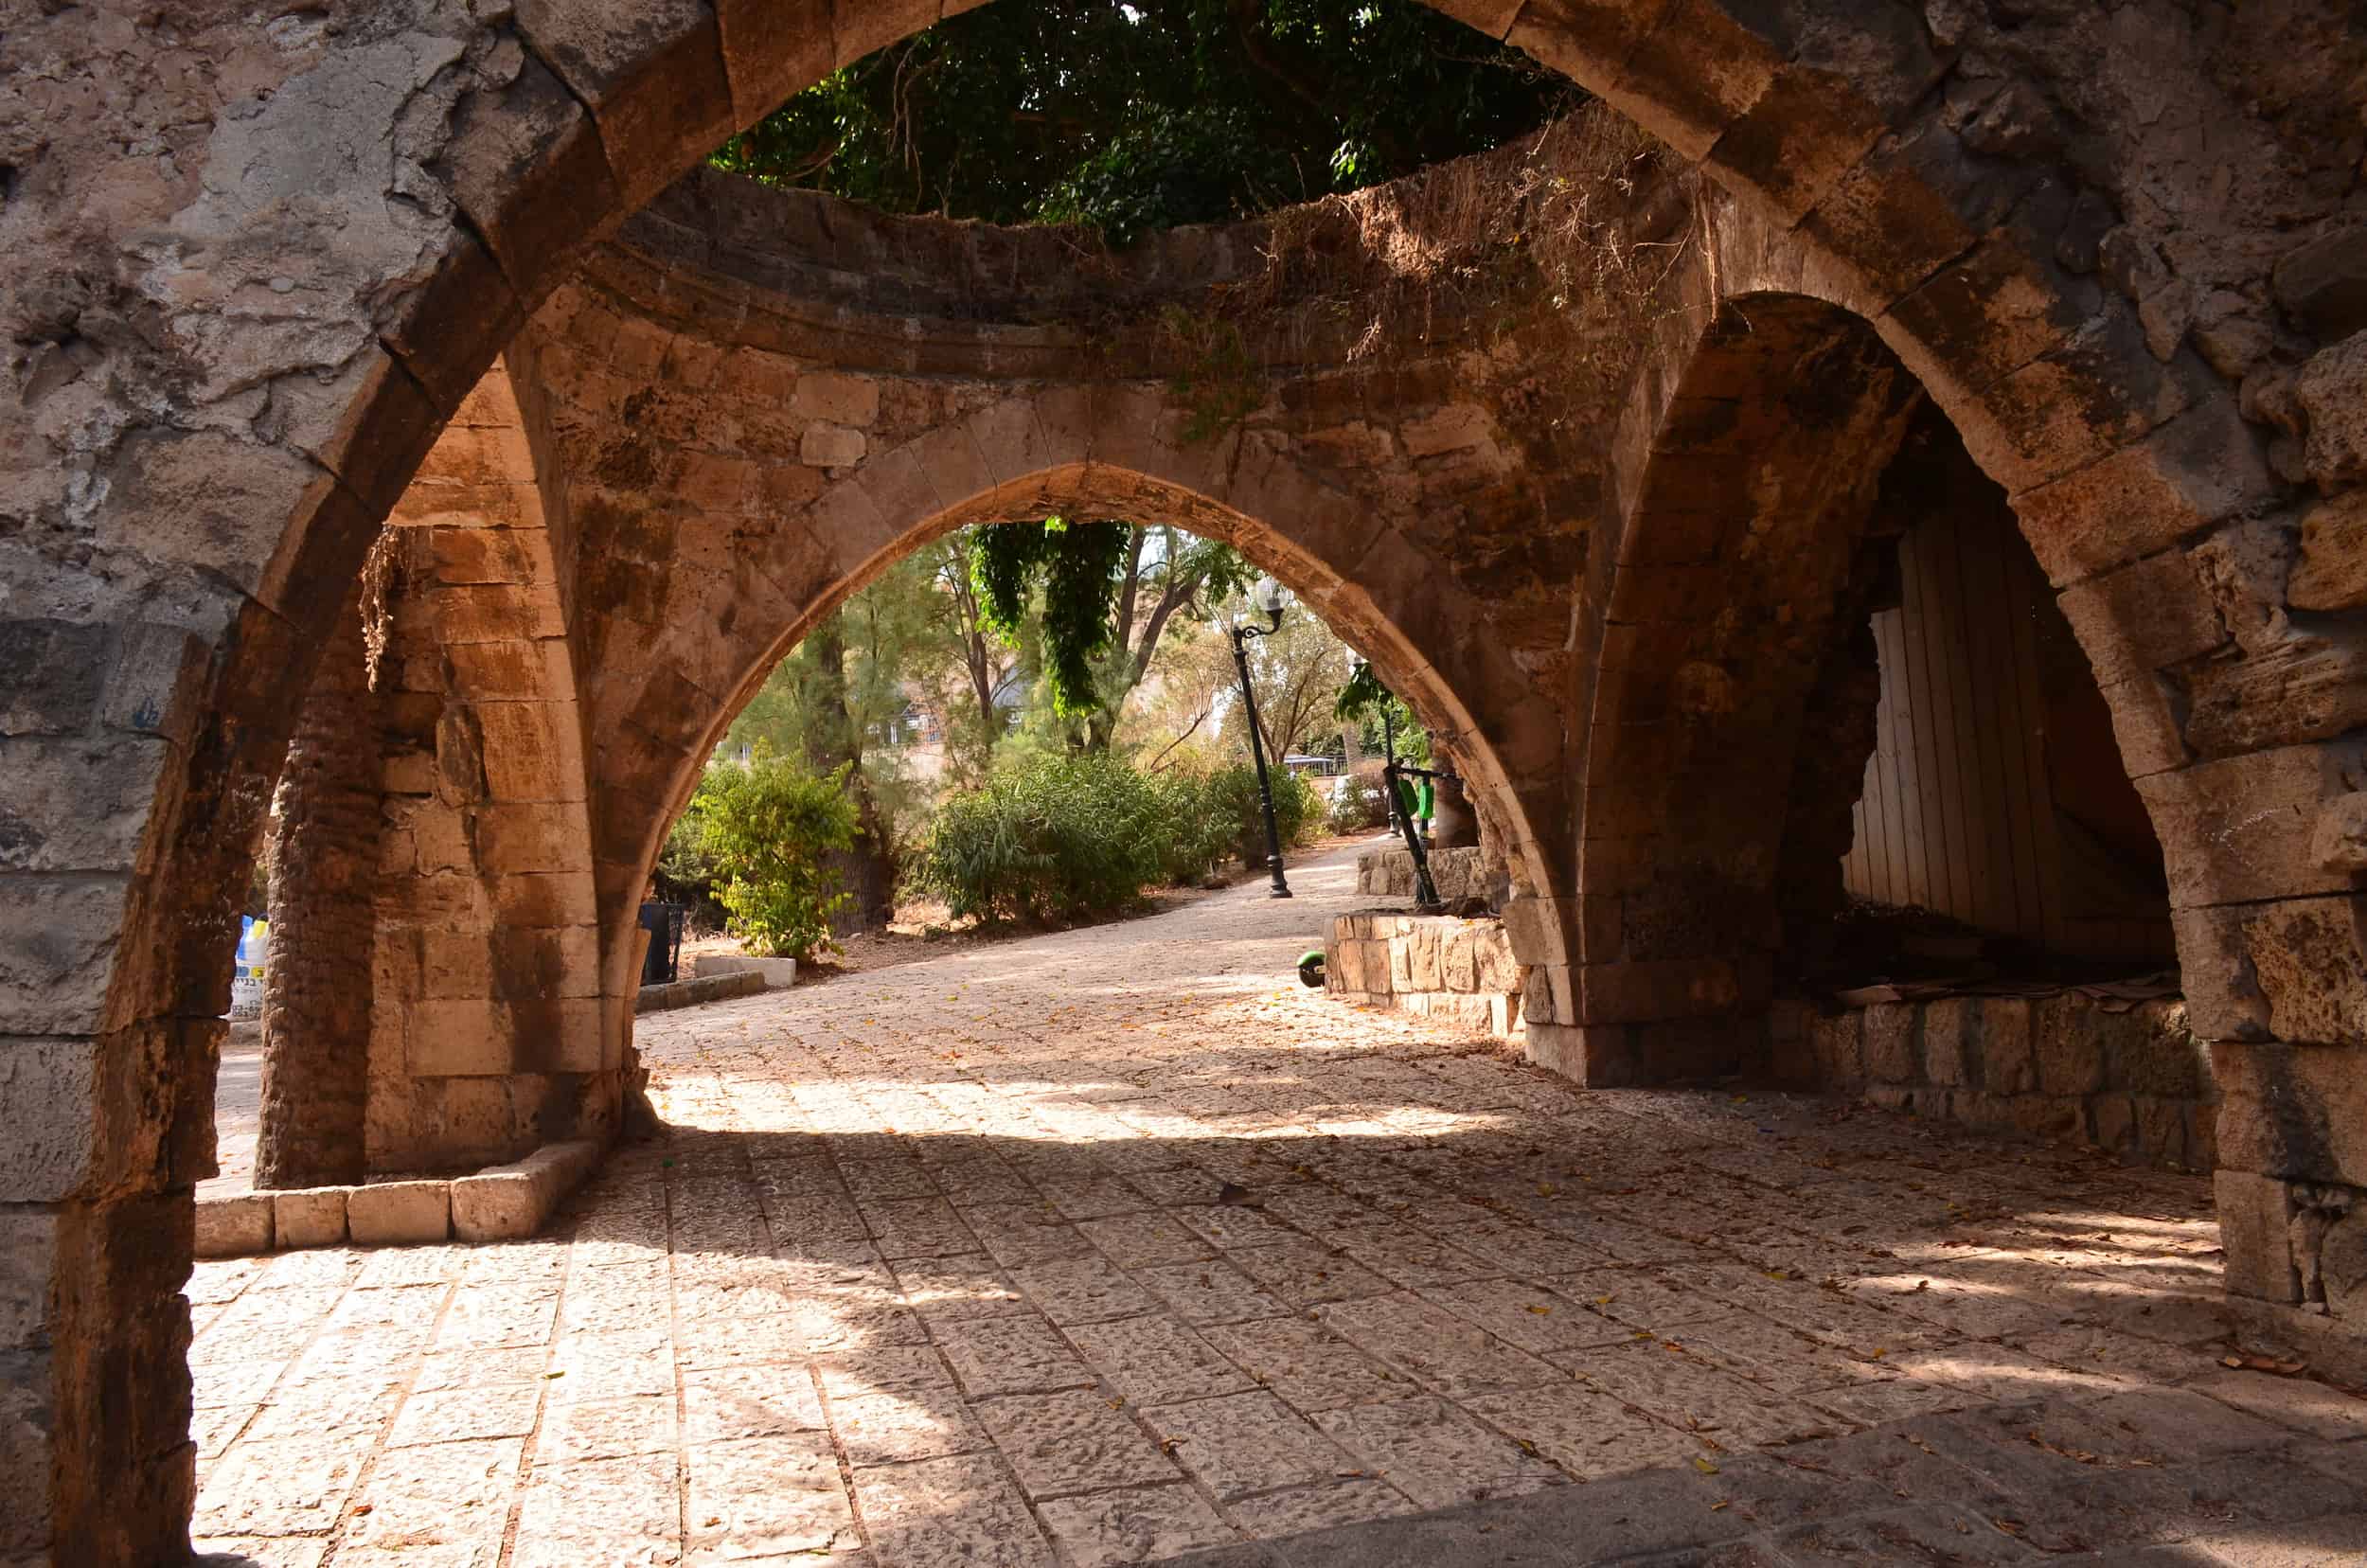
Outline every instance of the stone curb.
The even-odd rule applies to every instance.
[[[276,1251],[350,1244],[362,1246],[520,1239],[536,1235],[563,1199],[599,1166],[601,1146],[591,1140],[547,1144],[521,1160],[450,1180],[426,1180],[264,1192],[196,1202],[195,1256],[205,1258],[255,1256]]]
[[[639,1013],[674,1008],[758,993],[768,989],[764,973],[755,970],[743,970],[639,988],[633,1010]]]
[[[737,954],[707,953],[696,955],[692,961],[693,978],[699,978],[753,971],[763,977],[769,989],[786,989],[794,986],[797,963],[793,957],[760,957]]]

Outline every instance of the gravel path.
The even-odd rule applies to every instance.
[[[601,1565],[741,1562],[869,1565],[1341,1564],[2018,1562],[2176,1541],[2162,1563],[2358,1561],[2367,1404],[2318,1383],[2228,1369],[2208,1183],[1964,1137],[1832,1101],[1749,1092],[1580,1093],[1484,1040],[1299,989],[1291,966],[1353,895],[1352,852],[1293,869],[1290,902],[1244,886],[1161,917],[972,950],[821,986],[642,1020],[665,1137],[621,1150],[551,1238],[517,1245],[315,1252],[200,1265],[195,1279],[201,1540],[228,1559],[272,1564]]]

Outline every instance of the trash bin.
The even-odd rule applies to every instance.
[[[679,953],[688,909],[686,905],[652,901],[641,903],[639,910],[639,925],[650,933],[650,941],[645,957],[641,981],[644,986],[672,983],[679,978]]]

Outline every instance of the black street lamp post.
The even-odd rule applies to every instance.
[[[1250,592],[1253,604],[1269,617],[1269,625],[1263,628],[1237,622],[1229,630],[1242,693],[1253,757],[1261,799],[1268,849],[1267,863],[1272,884],[1271,896],[1279,899],[1292,897],[1284,874],[1278,830],[1246,653],[1246,638],[1270,635],[1279,629],[1282,612],[1282,586],[1271,576],[1261,578]]]

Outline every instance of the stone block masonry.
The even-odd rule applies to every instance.
[[[1429,864],[1433,885],[1441,900],[1450,904],[1467,898],[1486,899],[1492,907],[1501,907],[1504,877],[1501,867],[1489,865],[1483,847],[1438,848],[1430,852]],[[1357,862],[1359,894],[1375,899],[1414,899],[1415,884],[1412,854],[1400,846],[1364,851]]]
[[[1518,1038],[1525,1028],[1522,1007],[1523,973],[1500,919],[1417,916],[1380,911],[1354,913],[1333,918],[1326,944],[1326,989],[1341,999],[1465,1025],[1504,1038]],[[1364,886],[1366,866],[1376,856],[1360,859],[1360,891]],[[1410,865],[1410,857],[1397,850],[1397,858]]]
[[[1768,1014],[1767,1069],[1780,1084],[1861,1094],[1872,1104],[1982,1130],[2091,1144],[2137,1166],[2209,1171],[2216,1164],[2218,1094],[2207,1043],[2194,1035],[2183,1002],[2152,1000],[2117,1013],[2078,991],[2046,997],[1957,996],[1828,1011],[1796,999],[1776,1002]]]

